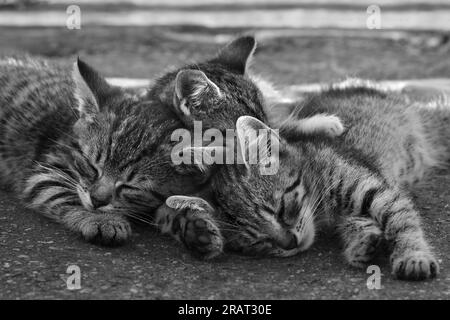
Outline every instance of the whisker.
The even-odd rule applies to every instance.
[[[158,224],[141,216],[134,214],[133,213],[124,211],[123,214],[131,218],[139,221],[149,225],[156,226],[157,228]]]
[[[36,165],[41,168],[46,170],[57,175],[57,176],[61,178],[68,183],[69,183],[69,185],[73,187],[77,187],[79,183],[74,179],[69,176],[59,169],[50,165],[46,164],[41,164],[43,163],[36,162]]]

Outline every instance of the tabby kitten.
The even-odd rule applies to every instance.
[[[346,131],[342,136],[331,139],[323,134],[307,134],[293,130],[291,126],[282,126],[278,139],[279,155],[270,155],[269,160],[279,161],[279,172],[275,175],[261,175],[258,167],[268,161],[263,158],[259,165],[222,165],[211,181],[212,195],[208,205],[200,198],[183,198],[171,197],[166,201],[169,207],[181,209],[190,208],[200,211],[209,211],[223,234],[224,247],[250,254],[266,254],[280,256],[290,256],[307,249],[313,244],[317,228],[330,224],[336,226],[342,238],[345,258],[351,266],[360,267],[371,261],[382,239],[388,242],[392,251],[391,256],[392,272],[398,279],[419,280],[435,277],[439,270],[438,263],[423,233],[419,216],[405,188],[422,178],[428,168],[442,164],[450,159],[450,106],[442,105],[429,108],[425,106],[407,104],[400,96],[380,90],[368,82],[356,80],[334,85],[320,93],[309,96],[297,107],[291,117],[292,121],[322,113],[337,115],[346,125]],[[236,126],[240,142],[245,140],[249,132],[261,129],[271,130],[268,126],[255,118],[245,116],[238,119]],[[251,142],[265,146],[266,142],[259,137]]]
[[[158,80],[155,86],[151,89],[149,96],[154,100],[158,100],[173,108],[183,122],[188,128],[192,128],[194,121],[201,121],[204,129],[215,128],[223,132],[227,129],[234,129],[237,119],[244,115],[251,115],[267,123],[267,112],[269,108],[264,100],[281,99],[278,93],[259,77],[249,74],[248,70],[257,46],[255,38],[251,36],[243,36],[232,41],[221,50],[215,58],[205,63],[186,66],[176,71],[168,73]],[[325,133],[332,137],[342,134],[344,127],[339,118],[332,115],[320,114],[303,119],[299,119],[290,125],[295,126],[297,130],[307,133],[320,132]]]
[[[201,175],[180,175],[171,163],[170,153],[174,144],[170,139],[171,132],[183,125],[171,111],[158,105],[151,105],[149,101],[142,101],[119,88],[111,86],[95,71],[82,61],[77,62],[72,72],[66,68],[54,65],[42,60],[24,58],[3,58],[0,62],[0,180],[3,186],[8,186],[31,207],[62,223],[88,240],[105,244],[118,244],[123,242],[132,234],[126,216],[147,220],[148,218],[136,216],[158,207],[171,194],[195,191],[203,182]]]
[[[173,109],[187,128],[192,129],[195,121],[201,121],[203,131],[213,128],[221,131],[224,137],[226,129],[235,129],[235,124],[238,118],[244,115],[252,116],[262,121],[267,122],[264,99],[267,92],[262,92],[258,89],[259,81],[255,81],[248,73],[248,66],[253,57],[256,46],[256,40],[250,36],[245,36],[236,39],[223,48],[216,57],[207,62],[188,66],[168,73],[158,80],[153,88],[148,92],[147,97],[154,103],[164,105],[168,108]],[[183,203],[192,203],[190,197],[181,196],[171,198],[168,202],[175,201],[171,205],[177,208],[185,208],[178,210],[164,206],[157,212],[156,220],[163,233],[168,233],[184,243],[201,257],[208,258],[214,257],[222,251],[223,247],[222,236],[213,219],[206,210],[200,210],[194,205],[190,208],[184,207]],[[332,137],[338,136],[343,133],[344,127],[339,118],[329,114],[318,114],[293,121],[288,120],[282,125],[289,126],[293,130],[310,134],[319,133]],[[198,228],[194,231],[192,225],[186,223],[187,217],[201,217],[203,229]],[[195,199],[209,198],[210,185],[205,183],[205,188],[197,190]],[[207,167],[203,166],[198,168],[210,179],[215,173]],[[182,164],[178,166],[180,174],[193,168]],[[208,202],[199,202],[201,208],[209,208]],[[187,234],[191,234],[192,238],[187,244],[184,240]]]

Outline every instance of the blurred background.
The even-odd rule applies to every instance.
[[[450,0],[317,0],[143,0],[77,0],[68,1],[46,0],[0,0],[0,54],[26,52],[68,62],[79,55],[111,77],[154,78],[171,66],[199,60],[216,52],[217,48],[237,34],[252,33],[259,39],[259,45],[253,70],[282,85],[332,81],[351,76],[381,79],[441,78],[450,76]]]

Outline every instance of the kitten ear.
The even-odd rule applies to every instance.
[[[239,155],[246,166],[249,168],[251,164],[258,164],[261,174],[266,175],[275,174],[279,164],[279,151],[281,142],[277,130],[272,129],[256,118],[249,116],[242,116],[237,119],[236,125]]]
[[[221,64],[226,67],[231,71],[233,71],[243,75],[247,72],[247,68],[256,48],[256,41],[254,37],[250,36],[244,36],[234,40],[223,48],[219,53],[216,58],[210,62]]]
[[[81,118],[90,119],[100,111],[100,105],[102,105],[111,89],[111,87],[101,75],[87,64],[78,58],[74,65],[72,75],[75,86],[75,97],[78,103],[78,110]]]
[[[197,106],[207,97],[214,98],[223,96],[217,85],[213,82],[202,72],[198,70],[189,70],[181,70],[177,75],[175,81],[174,105],[176,110],[182,115],[187,117],[191,117],[191,107]]]

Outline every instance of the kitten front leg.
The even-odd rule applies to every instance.
[[[81,207],[73,207],[69,208],[61,208],[61,222],[71,230],[80,233],[85,240],[103,245],[112,246],[121,245],[130,237],[132,233],[130,224],[123,215],[113,213],[95,212],[89,211]]]
[[[169,234],[182,243],[197,256],[206,259],[210,259],[222,253],[223,251],[223,239],[220,231],[216,224],[212,215],[213,209],[205,200],[196,197],[178,196],[172,196],[167,199],[165,204],[158,209],[156,215],[156,221],[162,233]]]
[[[79,234],[87,241],[97,244],[109,246],[115,246],[120,245],[126,242],[132,233],[130,224],[125,217],[121,214],[91,211],[81,206],[60,206],[55,208],[39,206],[38,210],[44,210],[46,215],[61,223],[69,229]]]
[[[383,237],[382,232],[378,224],[372,218],[358,217],[345,217],[338,227],[338,230],[343,241],[344,249],[344,256],[349,264],[355,267],[362,268],[374,257]]]
[[[421,280],[435,277],[439,271],[439,265],[426,240],[422,230],[419,216],[410,199],[403,195],[400,189],[384,187],[373,189],[373,199],[368,210],[372,216],[379,224],[384,233],[384,237],[392,247],[391,261],[393,274],[399,279],[408,280]]]
[[[64,225],[71,230],[80,234],[87,241],[104,245],[119,245],[125,242],[131,235],[131,228],[129,223],[123,215],[116,213],[108,213],[86,209],[81,203],[80,197],[67,182],[62,175],[53,173],[40,173],[30,177],[27,182],[23,195],[24,199],[29,207]]]
[[[345,130],[345,128],[340,118],[334,115],[321,114],[317,114],[307,118],[297,119],[289,119],[281,126],[289,130],[295,130],[298,132],[306,134],[323,133],[327,135],[332,138],[342,135]]]

